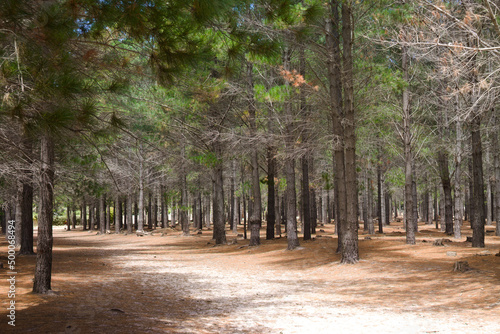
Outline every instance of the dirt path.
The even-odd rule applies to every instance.
[[[493,256],[500,251],[500,237],[487,236],[487,249],[473,249],[465,241],[445,242],[445,246],[433,246],[431,241],[444,236],[430,227],[422,226],[415,246],[405,246],[400,226],[392,226],[384,236],[376,235],[367,240],[360,236],[361,262],[355,266],[338,265],[339,256],[335,254],[336,242],[331,226],[326,226],[314,241],[302,242],[302,249],[286,252],[286,239],[266,241],[259,247],[247,248],[248,241],[238,238],[238,244],[216,247],[212,244],[210,230],[191,237],[180,237],[179,232],[168,230],[164,237],[157,233],[140,237],[133,235],[96,235],[90,232],[55,230],[53,281],[54,295],[42,296],[30,294],[35,257],[19,256],[17,260],[18,275],[16,285],[16,328],[7,326],[6,305],[3,301],[0,313],[0,332],[31,333],[344,333],[500,333],[500,256]],[[463,273],[452,271],[453,263],[459,260],[468,261],[473,270]],[[5,266],[6,242],[0,242],[0,260]],[[7,294],[6,284],[0,286],[1,301]],[[4,283],[7,269],[0,269]],[[228,234],[228,241],[237,238]]]

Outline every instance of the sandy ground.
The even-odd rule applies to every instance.
[[[248,241],[227,232],[228,241],[237,243],[214,247],[210,231],[183,238],[178,230],[167,229],[140,237],[133,235],[99,235],[79,230],[67,231],[57,227],[54,232],[53,295],[36,295],[31,293],[35,256],[16,256],[16,327],[7,326],[7,244],[4,237],[0,242],[1,282],[0,333],[312,333],[500,333],[500,255],[500,237],[493,237],[493,227],[487,227],[486,249],[474,249],[464,240],[471,230],[464,227],[464,239],[458,240],[445,236],[430,225],[420,225],[416,246],[406,245],[401,224],[393,224],[385,228],[385,234],[368,236],[360,232],[360,264],[340,266],[332,224],[321,227],[313,241],[301,242],[301,249],[286,252],[286,239],[263,240],[260,247],[248,247]],[[467,261],[472,269],[466,272],[453,272],[455,261]],[[435,240],[444,237],[451,240],[443,246],[432,246]]]

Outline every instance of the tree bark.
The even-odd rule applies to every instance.
[[[32,186],[33,178],[31,170],[26,169],[24,172],[24,178],[22,184],[22,195],[21,210],[22,214],[21,219],[21,243],[20,254],[25,255],[30,255],[34,254],[33,247],[33,184]]]
[[[216,155],[217,163],[214,168],[213,173],[214,190],[213,209],[213,238],[216,244],[225,244],[226,242],[225,226],[224,211],[224,200],[223,177],[222,150],[221,145],[217,140],[213,145],[213,148]]]
[[[471,122],[472,160],[473,189],[474,213],[472,217],[472,247],[481,248],[485,247],[485,233],[484,210],[484,201],[485,203],[484,192],[483,167],[482,162],[482,148],[480,128],[481,124],[480,115],[475,115]]]
[[[293,158],[287,157],[285,161],[285,165],[286,181],[287,184],[286,189],[286,205],[287,211],[286,216],[287,236],[288,250],[292,250],[300,246],[298,237],[297,232],[296,209],[296,200],[295,177],[295,162]]]
[[[268,206],[266,233],[266,239],[269,240],[274,239],[275,235],[276,214],[275,195],[275,163],[274,150],[269,146],[267,152],[268,174]]]
[[[409,103],[409,90],[406,86],[403,91],[403,136],[404,148],[405,170],[405,210],[406,232],[406,244],[415,244],[415,229],[413,223],[413,195],[412,191],[413,181],[413,161],[412,144],[411,121],[411,111]],[[402,69],[405,82],[409,83],[407,46],[402,46]]]
[[[100,210],[99,214],[100,224],[100,232],[101,234],[105,234],[106,230],[106,198],[105,194],[102,194],[100,197],[100,206],[99,204]]]
[[[463,222],[463,200],[462,175],[461,167],[462,161],[462,144],[463,146],[462,122],[458,118],[456,125],[456,137],[455,160],[454,187],[455,200],[454,217],[454,238],[459,239],[461,238],[461,229]],[[458,110],[458,104],[457,107]]]
[[[133,207],[132,195],[130,194],[128,194],[126,199],[127,203],[127,227],[127,231],[128,233],[132,233],[133,229],[133,214],[132,205]]]
[[[33,290],[34,293],[47,294],[51,289],[52,252],[53,242],[52,228],[53,218],[54,172],[54,162],[55,158],[53,138],[48,134],[44,133],[41,139],[41,152],[40,189],[40,193],[39,197],[40,201],[39,207],[38,228],[37,254]]]
[[[441,180],[444,193],[444,206],[445,210],[444,214],[445,218],[445,232],[448,236],[453,234],[453,224],[452,201],[452,195],[451,190],[452,190],[450,177],[449,173],[448,162],[448,154],[441,149],[438,153],[438,164],[440,171]]]
[[[258,162],[258,156],[257,145],[254,145],[253,151],[251,153],[251,167],[252,169],[251,176],[252,198],[251,196],[252,206],[252,212],[249,218],[250,236],[250,246],[256,246],[260,244],[260,228],[262,224],[262,205],[260,189],[259,167]],[[254,96],[253,67],[252,63],[247,62],[247,76],[249,107],[249,120],[251,136],[256,136],[257,129],[256,120],[256,109]]]
[[[118,234],[120,233],[120,227],[121,229],[120,222],[120,218],[122,213],[121,210],[121,206],[119,198],[119,194],[115,195],[115,204],[114,211],[115,229],[115,233]]]
[[[189,236],[190,234],[189,228],[188,211],[188,205],[187,178],[187,174],[184,160],[185,158],[185,144],[183,141],[182,145],[181,152],[183,162],[182,163],[180,179],[181,179],[181,200],[180,217],[180,221],[183,233],[181,234],[184,236]],[[224,201],[222,197],[222,217],[224,217],[223,209],[224,207],[223,205]]]
[[[335,179],[334,183],[336,206],[336,231],[338,231],[338,241],[337,253],[342,253],[343,242],[342,235],[343,230],[341,226],[346,224],[347,214],[346,180],[345,173],[344,150],[344,130],[342,124],[342,119],[344,115],[342,103],[341,68],[340,46],[338,1],[332,0],[330,3],[331,16],[327,17],[326,28],[326,44],[328,55],[327,61],[328,67],[329,93],[334,140],[333,145],[334,155],[334,173]]]

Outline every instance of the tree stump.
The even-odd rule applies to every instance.
[[[472,270],[472,269],[469,265],[467,261],[458,261],[456,262],[455,262],[453,271],[457,272],[466,272]]]

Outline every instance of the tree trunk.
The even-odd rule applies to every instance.
[[[65,213],[67,213],[66,222],[67,227],[67,231],[70,231],[71,229],[71,210],[69,204],[66,208],[67,212]]]
[[[336,206],[336,217],[335,221],[338,234],[338,244],[337,253],[342,253],[343,242],[342,233],[343,232],[342,225],[346,225],[347,213],[346,180],[345,173],[344,150],[344,129],[342,123],[342,119],[344,115],[342,103],[341,70],[339,24],[338,1],[332,0],[330,3],[331,16],[327,17],[326,28],[326,44],[328,55],[327,61],[328,67],[329,93],[334,140],[333,145],[334,155],[334,172],[335,178],[334,183]]]
[[[53,216],[54,172],[54,145],[53,140],[49,134],[45,133],[41,139],[41,151],[40,190],[39,200],[38,235],[36,264],[33,289],[33,293],[48,293],[51,289],[52,252],[53,240],[52,230]]]
[[[231,181],[230,188],[230,220],[229,218],[230,224],[230,228],[234,232],[232,233],[237,234],[236,212],[235,188],[236,168],[235,162],[233,159],[231,162],[231,176],[230,183]]]
[[[403,136],[404,148],[405,170],[405,210],[406,232],[406,244],[415,244],[415,229],[413,223],[413,195],[412,191],[413,181],[413,169],[412,171],[413,163],[412,143],[411,124],[411,111],[409,103],[409,90],[406,86],[403,91]],[[402,46],[402,69],[405,82],[409,83],[407,46]]]
[[[85,198],[82,203],[81,210],[81,222],[83,227],[83,231],[87,230],[88,221],[87,220],[87,206],[85,200]]]
[[[120,233],[120,228],[121,228],[120,224],[121,210],[121,203],[120,205],[119,195],[115,195],[115,202],[114,213],[115,229],[115,233],[118,234]]]
[[[445,218],[445,233],[448,235],[453,235],[453,230],[452,197],[451,190],[452,190],[449,172],[448,165],[448,154],[441,149],[438,153],[438,162],[444,195],[445,210],[444,214]]]
[[[252,206],[252,212],[249,218],[249,224],[251,236],[249,246],[256,246],[260,244],[260,228],[262,224],[261,218],[262,216],[262,206],[260,188],[259,168],[258,161],[258,154],[257,145],[255,145],[251,154],[251,167],[252,169],[251,176],[252,198],[251,196]],[[256,109],[254,96],[253,67],[252,63],[247,62],[247,76],[249,107],[249,122],[251,135],[252,137],[256,135],[257,128],[256,121]]]
[[[276,199],[275,192],[275,161],[274,152],[272,148],[268,147],[267,153],[268,173],[268,203],[267,207],[268,211],[267,215],[266,238],[268,240],[274,239],[275,235],[276,214],[276,210],[275,199]]]
[[[456,138],[455,161],[454,186],[455,201],[454,216],[454,238],[459,239],[461,238],[461,229],[463,222],[463,196],[461,164],[462,164],[462,145],[463,140],[462,127],[462,122],[458,119],[456,125]],[[457,107],[458,110],[458,104]]]
[[[367,200],[366,206],[367,210],[366,215],[367,220],[366,223],[366,227],[369,235],[370,234],[374,234],[374,230],[373,211],[373,192],[372,181],[369,177],[366,180],[366,202]]]
[[[132,195],[130,194],[128,194],[126,198],[127,206],[127,220],[127,231],[128,233],[132,233],[133,227],[133,220],[132,199]]]
[[[99,210],[100,232],[101,234],[105,234],[106,230],[106,199],[105,194],[102,194],[100,197],[100,202],[99,206],[100,212]]]
[[[152,218],[153,222],[153,228],[155,228],[155,230],[158,226],[158,200],[157,191],[156,188],[153,194]]]
[[[493,173],[494,179],[493,186],[495,210],[494,212],[496,223],[496,231],[495,235],[500,237],[500,151],[498,141],[498,136],[497,131],[492,131],[491,141],[493,156],[493,163],[494,169]],[[493,124],[498,128],[498,121],[494,110],[493,115]]]
[[[306,156],[302,157],[301,161],[302,173],[302,182],[301,186],[302,186],[301,192],[302,206],[302,215],[303,237],[304,242],[311,239],[311,212],[310,201],[309,178],[309,158],[306,154]]]
[[[22,189],[22,195],[21,210],[22,214],[21,219],[21,243],[20,254],[25,255],[30,255],[34,254],[33,247],[33,184],[32,186],[33,178],[31,170],[25,170],[24,175],[25,179],[23,180]]]
[[[144,170],[142,153],[140,151],[139,168],[139,197],[138,202],[136,206],[136,222],[137,224],[136,233],[140,234],[144,232]],[[142,144],[141,146],[141,150],[142,152]]]
[[[483,176],[482,153],[482,148],[480,128],[481,123],[480,118],[478,115],[471,120],[472,162],[473,190],[474,214],[472,217],[472,247],[476,247],[481,248],[485,247],[485,235],[484,212],[484,185]]]
[[[377,164],[377,205],[378,227],[378,233],[383,233],[383,209],[384,211],[382,200],[383,202],[382,191],[382,173],[380,164],[381,163]]]
[[[186,177],[187,179],[187,174],[184,160],[185,158],[185,145],[183,142],[182,147],[182,154],[181,152],[183,162],[182,163],[180,179],[181,179],[181,200],[180,217],[180,221],[183,233],[181,234],[184,236],[189,236],[190,234],[189,228],[188,211],[188,201],[187,182]],[[222,220],[224,220],[224,200],[222,197],[222,209],[221,213],[222,217]]]
[[[224,200],[223,177],[222,150],[220,146],[221,144],[217,142],[213,143],[214,149],[218,162],[214,168],[213,183],[214,181],[213,216],[213,238],[216,244],[225,244],[226,242],[225,226],[224,213]]]
[[[292,250],[299,247],[299,241],[297,233],[296,208],[296,200],[295,177],[295,162],[293,158],[287,157],[285,161],[285,165],[286,181],[287,184],[286,189],[286,205],[287,211],[286,216],[287,236],[288,250]]]
[[[343,1],[342,6],[343,62],[344,68],[343,74],[344,82],[344,91],[345,127],[345,173],[346,195],[346,225],[340,225],[341,235],[339,232],[339,239],[342,243],[341,252],[341,263],[353,264],[359,262],[358,235],[358,200],[357,183],[356,160],[355,112],[354,103],[353,56],[352,58],[353,39],[352,6],[352,1]]]

